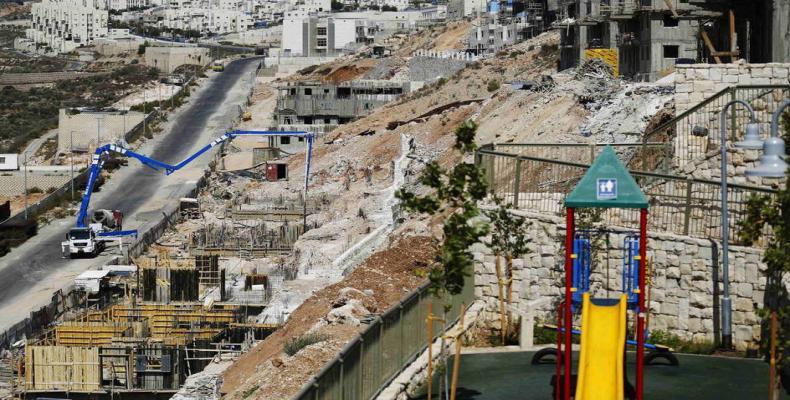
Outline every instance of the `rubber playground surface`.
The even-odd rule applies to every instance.
[[[722,400],[726,399],[741,400],[755,398],[768,398],[768,365],[761,360],[685,355],[678,355],[680,366],[656,365],[645,367],[645,400]],[[550,380],[555,368],[553,364],[531,365],[532,352],[505,352],[501,353],[462,354],[457,400],[502,400],[506,399],[531,400],[551,400]],[[630,382],[634,384],[634,354],[630,352],[627,367]],[[434,393],[439,393],[434,382]],[[783,394],[782,399],[790,399]]]

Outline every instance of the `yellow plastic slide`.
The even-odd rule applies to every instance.
[[[625,293],[618,299],[591,300],[589,293],[583,293],[582,322],[581,348],[575,400],[624,400],[624,395],[624,350],[626,338],[626,321],[627,299]]]

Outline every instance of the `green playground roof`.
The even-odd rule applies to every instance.
[[[576,186],[565,199],[565,207],[576,208],[648,208],[648,201],[639,186],[615,153],[611,146],[606,146],[596,159]]]

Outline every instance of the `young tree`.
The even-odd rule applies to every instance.
[[[495,254],[495,266],[498,283],[500,308],[501,338],[501,344],[505,345],[506,337],[510,332],[512,320],[511,313],[508,309],[512,301],[513,259],[529,253],[528,245],[531,241],[528,235],[528,230],[532,222],[526,222],[524,218],[508,212],[512,205],[506,205],[498,198],[494,198],[498,208],[484,212],[491,222],[491,238],[488,244]],[[506,263],[506,269],[503,277],[500,265],[500,255],[505,255]]]
[[[442,169],[436,161],[429,162],[420,180],[423,185],[430,189],[430,194],[420,195],[402,189],[395,193],[405,209],[413,212],[444,217],[442,244],[435,259],[428,272],[430,282],[429,291],[436,297],[458,294],[463,290],[465,277],[473,273],[474,267],[474,258],[469,248],[489,233],[489,225],[480,217],[481,213],[477,203],[486,196],[487,187],[482,170],[474,164],[462,160],[477,149],[474,139],[478,125],[468,119],[455,130],[456,140],[454,149],[460,153],[461,161],[449,170]],[[444,336],[442,336],[439,369],[444,371],[444,379],[440,380],[440,392],[442,384],[447,385],[447,374]],[[445,304],[443,321],[447,321],[446,315],[452,304]],[[460,347],[457,347],[456,357],[458,357]],[[430,372],[427,379],[432,379]],[[431,363],[429,359],[429,372]]]
[[[404,189],[398,191],[396,195],[401,201],[404,208],[409,211],[429,215],[446,215],[443,228],[443,242],[435,260],[428,273],[431,284],[430,290],[435,296],[460,293],[464,285],[464,278],[473,272],[473,256],[469,248],[487,234],[489,230],[488,224],[478,218],[481,214],[478,204],[486,195],[487,186],[482,170],[472,163],[461,161],[449,170],[442,169],[436,161],[428,162],[420,183],[431,189],[429,194],[419,195]],[[475,137],[477,125],[469,119],[456,129],[456,142],[454,147],[462,157],[472,154],[476,148]]]
[[[763,322],[761,338],[761,349],[765,355],[770,354],[771,345],[770,322],[774,313],[778,321],[778,332],[776,344],[776,366],[779,371],[790,372],[790,358],[785,357],[790,350],[790,297],[784,284],[784,280],[790,272],[790,205],[790,175],[784,185],[774,198],[767,196],[755,196],[748,200],[746,218],[741,224],[740,239],[748,246],[764,236],[765,228],[769,228],[772,234],[763,258],[767,268],[764,273],[766,277],[765,299],[764,307],[760,312]],[[785,114],[784,123],[786,132],[790,132],[790,119]],[[789,385],[790,382],[784,381],[784,385]]]

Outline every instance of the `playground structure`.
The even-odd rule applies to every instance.
[[[560,306],[557,352],[555,383],[555,399],[600,400],[623,400],[626,396],[626,381],[624,367],[628,313],[630,309],[635,316],[636,380],[633,393],[629,390],[628,397],[642,400],[644,387],[645,333],[646,262],[648,201],[638,185],[617,157],[611,147],[607,147],[596,159],[574,189],[565,199],[566,212],[565,265],[565,294]],[[639,236],[626,236],[626,258],[623,270],[623,284],[619,298],[602,299],[592,298],[589,291],[589,269],[592,261],[589,237],[585,237],[585,232],[577,234],[575,230],[576,208],[627,208],[640,210]],[[572,376],[572,350],[573,316],[580,304],[582,314],[581,343],[578,376],[574,386]]]
[[[165,175],[169,175],[181,169],[216,146],[224,142],[240,136],[288,136],[305,137],[306,155],[304,185],[304,198],[307,199],[307,191],[312,154],[314,134],[302,131],[256,131],[234,130],[224,134],[175,165],[171,165],[151,158],[128,149],[120,145],[108,144],[97,148],[92,158],[86,188],[82,198],[75,225],[67,235],[67,240],[61,243],[61,248],[64,255],[70,257],[77,254],[84,253],[84,249],[88,248],[92,249],[90,253],[94,256],[98,255],[104,247],[104,242],[118,239],[119,237],[137,235],[137,230],[123,231],[119,229],[108,230],[104,224],[86,224],[92,194],[96,183],[108,155],[112,153],[131,158],[135,158],[143,164],[157,171],[164,170]],[[306,219],[306,201],[303,211],[303,219]]]

